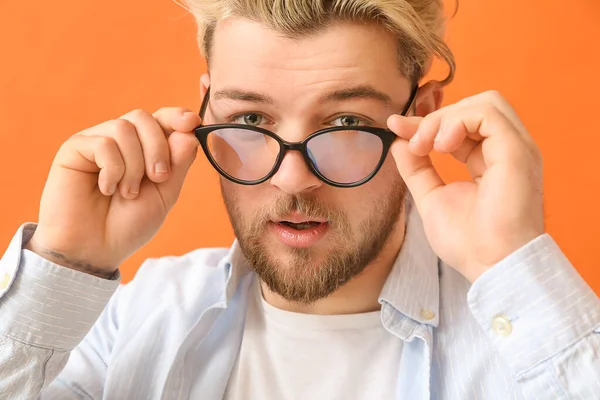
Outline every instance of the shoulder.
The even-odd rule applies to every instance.
[[[169,256],[157,258],[149,258],[141,265],[134,279],[134,280],[150,282],[159,281],[164,283],[165,281],[182,283],[194,279],[205,279],[220,271],[224,272],[230,260],[231,248],[201,248],[180,256]]]
[[[198,307],[206,307],[218,301],[224,293],[230,266],[231,254],[231,248],[202,248],[180,256],[171,256],[147,259],[140,267],[132,281],[122,286],[122,290],[128,293],[128,303],[150,307],[162,308],[172,306],[186,309]]]

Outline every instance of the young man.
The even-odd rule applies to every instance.
[[[209,62],[209,73],[201,77],[202,114],[165,107],[152,115],[139,110],[74,135],[60,148],[49,175],[37,224],[26,224],[18,231],[0,263],[0,399],[429,399],[595,398],[600,391],[600,303],[544,229],[541,158],[538,149],[510,105],[496,92],[482,93],[441,109],[442,91],[455,69],[451,53],[442,41],[442,9],[438,0],[295,0],[189,0],[189,6],[199,22],[201,46]],[[237,240],[231,249],[201,249],[181,257],[147,260],[132,283],[119,287],[119,264],[153,237],[176,200],[199,145],[222,177],[221,187]],[[453,155],[469,168],[474,181],[444,184],[428,158],[433,149]],[[450,75],[445,82],[421,82],[434,55],[450,64]]]

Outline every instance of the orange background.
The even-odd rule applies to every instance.
[[[194,23],[185,11],[170,1],[116,0],[92,1],[63,0],[50,2],[17,1],[0,3],[0,254],[23,221],[36,221],[40,195],[52,159],[60,144],[74,133],[137,108],[152,112],[161,107],[175,105],[196,109],[199,105],[199,76],[206,68],[196,48]],[[600,91],[600,44],[600,2],[547,0],[543,2],[462,0],[459,13],[449,24],[448,40],[457,58],[458,70],[456,80],[446,91],[445,104],[488,89],[497,89],[514,105],[542,149],[545,159],[548,229],[586,280],[600,294],[600,275],[596,253],[600,230],[600,214],[596,197],[600,181],[597,169],[600,128],[597,96]],[[154,240],[126,262],[123,268],[124,280],[129,281],[144,258],[184,253],[198,247],[230,245],[233,236],[219,193],[217,176],[201,153],[187,181],[179,202]],[[438,160],[445,176],[450,178],[464,175],[462,168],[445,160]]]

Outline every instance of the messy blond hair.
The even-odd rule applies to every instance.
[[[179,0],[195,17],[198,27],[198,41],[203,55],[209,61],[215,28],[218,21],[231,16],[243,17],[259,23],[291,38],[299,38],[320,32],[334,22],[374,22],[386,29],[397,39],[402,74],[416,83],[429,71],[433,58],[437,57],[448,65],[449,71],[442,83],[449,84],[454,77],[456,67],[453,54],[443,39],[445,24],[442,0]]]

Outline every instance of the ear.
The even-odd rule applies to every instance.
[[[444,86],[438,81],[430,81],[419,88],[415,101],[415,115],[418,116],[423,117],[439,109],[442,105],[444,94]]]
[[[200,81],[200,93],[202,100],[206,94],[207,91],[210,86],[210,77],[208,73],[206,73],[201,76]]]

